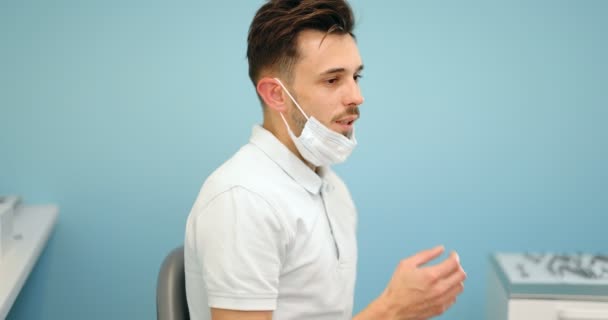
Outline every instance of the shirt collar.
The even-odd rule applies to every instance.
[[[323,183],[323,179],[294,154],[270,132],[259,125],[255,125],[252,130],[252,134],[250,138],[250,142],[259,148],[285,172],[293,179],[311,193],[316,195],[320,193],[321,187]]]

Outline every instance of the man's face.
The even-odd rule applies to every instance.
[[[359,111],[358,107],[363,101],[358,82],[363,66],[355,41],[350,35],[332,34],[326,34],[322,32],[308,30],[300,33],[298,37],[298,48],[300,56],[293,69],[293,82],[289,89],[296,100],[308,116],[312,116],[329,128],[344,135],[352,133],[354,122],[359,118]],[[294,134],[299,135],[306,119],[291,102],[290,117],[295,123]]]

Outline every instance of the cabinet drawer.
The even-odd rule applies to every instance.
[[[509,299],[509,320],[608,320],[608,302],[591,302],[579,301],[557,300],[527,299]]]

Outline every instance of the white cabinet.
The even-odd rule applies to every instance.
[[[14,214],[16,209],[20,202],[20,197],[12,195],[10,196],[0,196],[0,262],[4,256],[7,255],[13,241],[13,226]]]
[[[517,320],[521,319],[554,320],[608,320],[608,302],[591,302],[567,300],[531,299],[512,299],[509,303],[509,315],[508,319]]]
[[[488,291],[486,309],[486,319],[491,320],[608,320],[608,262],[603,255],[587,255],[583,254],[573,255],[542,254],[538,255],[518,254],[495,254],[490,257],[490,269],[488,281]]]
[[[54,205],[30,206],[21,205],[14,211],[12,231],[13,238],[11,243],[0,262],[0,319],[4,319],[7,315],[18,294],[46,244],[49,237],[54,227],[58,214],[58,207]]]

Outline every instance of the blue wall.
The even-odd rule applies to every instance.
[[[376,1],[352,0],[358,19],[358,40],[366,68],[362,86],[366,99],[357,133],[360,145],[348,162],[336,168],[349,185],[360,212],[359,240],[360,256],[356,309],[361,309],[383,289],[399,259],[440,243],[459,252],[469,277],[459,302],[441,319],[482,319],[488,254],[494,250],[606,251],[606,226],[608,222],[608,43],[608,2],[604,1]],[[248,79],[245,56],[247,27],[261,1],[242,1],[238,6],[225,1],[0,1],[0,193],[21,193],[28,203],[58,203],[62,211],[54,235],[9,315],[9,319],[154,319],[156,275],[164,255],[182,241],[185,219],[205,177],[248,140],[251,126],[261,120],[260,108]]]

